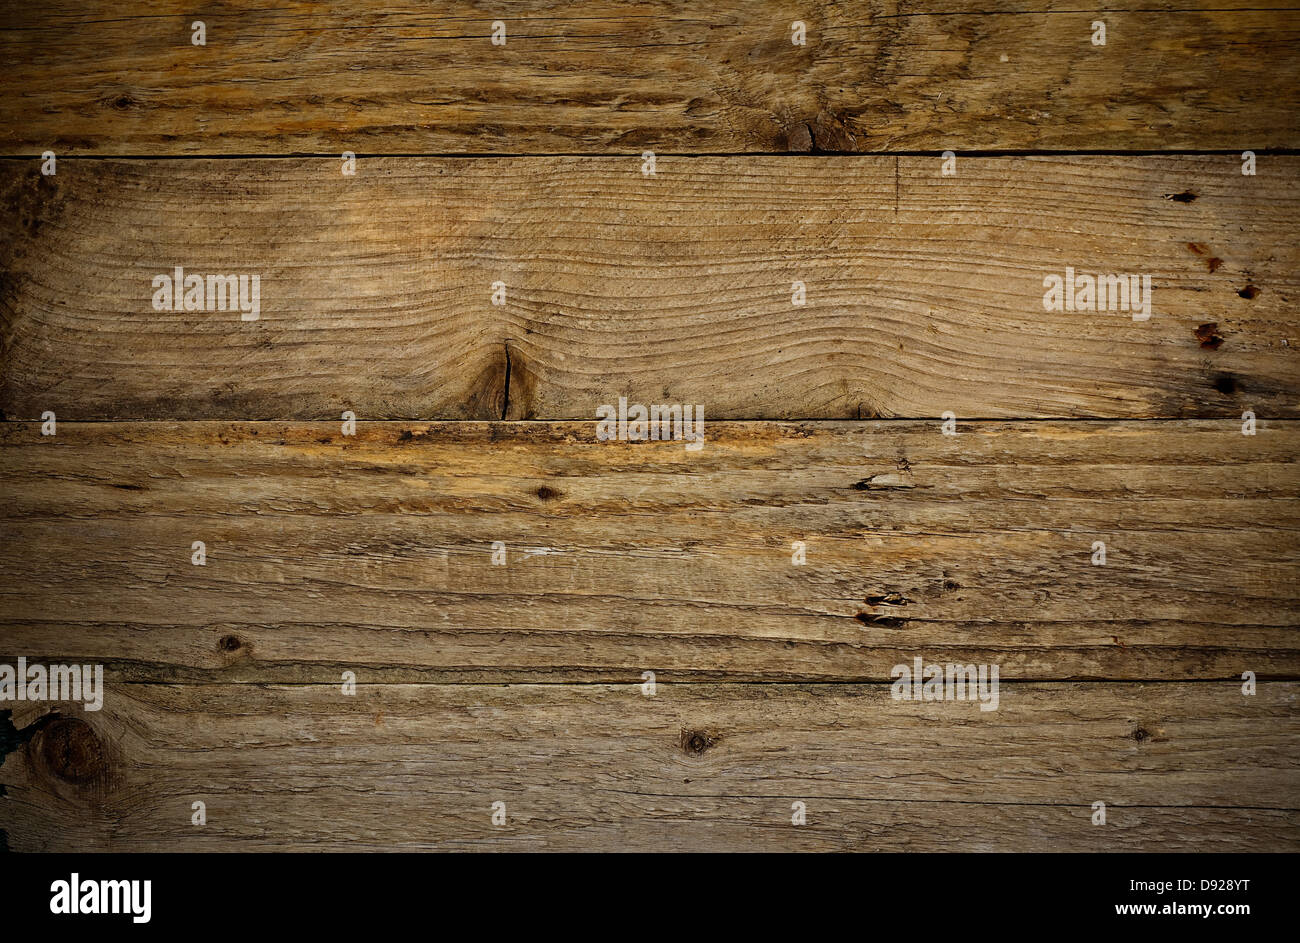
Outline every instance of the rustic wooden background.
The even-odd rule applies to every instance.
[[[448,849],[689,850],[1300,850],[1300,471],[1300,243],[1300,8],[1271,0],[1152,0],[1136,10],[1084,12],[1059,0],[793,0],[216,2],[61,0],[0,10],[0,663],[103,663],[108,683],[103,710],[19,701],[0,709],[0,850]],[[913,659],[1000,665],[1001,709],[890,699],[889,667]],[[150,278],[177,265],[197,273],[261,272],[262,317],[152,310]],[[1151,274],[1154,315],[1042,311],[1043,276],[1065,270]],[[617,400],[705,405],[708,444],[597,442],[594,409]],[[807,305],[791,306],[791,282],[807,284]],[[341,174],[341,152],[358,153],[355,177]]]

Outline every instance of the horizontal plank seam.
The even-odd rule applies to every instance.
[[[969,416],[957,416],[958,424],[983,423],[1006,425],[1023,423],[1240,423],[1240,415],[1219,416]],[[197,424],[290,425],[339,425],[338,419],[72,419],[60,420],[60,425],[128,425]],[[765,423],[791,425],[798,423],[851,423],[857,425],[870,425],[876,423],[943,423],[945,416],[881,416],[857,418],[853,416],[802,416],[798,418],[776,418],[772,416],[747,416],[741,419],[710,419],[711,424]],[[400,425],[404,423],[426,423],[434,425],[566,425],[593,423],[598,419],[467,419],[409,418],[391,419],[381,415],[373,419],[357,416],[357,423]],[[1268,420],[1272,423],[1300,423],[1298,416],[1269,416],[1256,411],[1256,421]],[[13,419],[0,415],[0,424],[17,425],[41,425],[40,419]]]
[[[914,621],[940,625],[955,623],[994,626],[1033,624],[1037,626],[1084,625],[1109,628],[1118,625],[1134,625],[1146,627],[1185,626],[1226,626],[1232,629],[1266,629],[1289,631],[1296,628],[1297,622],[1258,622],[1226,623],[1219,620],[1195,620],[1175,617],[1158,618],[1028,619],[976,619],[953,616],[942,618],[909,617],[908,621]],[[221,624],[242,627],[365,629],[433,635],[499,635],[501,630],[493,628],[428,628],[407,623],[316,621],[293,620],[269,623],[230,619]],[[105,627],[152,630],[188,629],[195,627],[195,623],[143,620],[36,618],[17,620],[0,617],[0,625]],[[602,599],[612,597],[599,595],[556,592],[483,593],[432,590],[421,591],[456,597],[467,596],[486,599],[503,596]],[[601,632],[602,638],[677,639],[696,641],[732,637],[698,633],[657,632],[650,633]],[[802,615],[810,617],[842,619],[843,615],[809,609],[784,609],[770,607],[764,610],[774,615]],[[1136,643],[1129,648],[1219,649],[1218,645]],[[999,649],[1007,651],[1058,651],[1065,647],[1092,648],[1096,646],[1020,645]],[[590,637],[588,631],[557,629],[539,631],[521,630],[522,634],[550,636],[572,634]],[[707,605],[721,605],[753,612],[753,606],[743,603],[690,600]],[[846,643],[822,639],[803,639],[804,644],[841,645]],[[27,591],[0,591],[0,598],[25,598]],[[648,601],[687,604],[682,600],[651,596]],[[857,599],[851,598],[844,603],[858,605]],[[1267,648],[1249,651],[1274,651]],[[980,646],[991,651],[994,646]],[[792,639],[775,639],[779,641],[796,641]]]
[[[945,799],[904,799],[876,797],[809,795],[799,793],[799,799],[806,800],[853,802],[858,803],[964,805],[987,806],[1015,806],[1057,808],[1078,808],[1078,804],[1062,802],[1011,802]],[[748,799],[771,800],[788,798],[793,793],[761,794],[742,794],[658,793],[598,788],[589,791],[603,793],[616,793],[648,798],[699,799]],[[1133,809],[1189,809],[1298,812],[1300,808],[1294,807],[1180,804],[1167,805],[1159,804],[1126,804],[1119,802],[1107,802],[1108,809],[1120,808]]]
[[[1239,156],[1242,150],[1250,149],[1258,156],[1300,156],[1300,147],[1253,147],[1248,141],[1235,148],[1158,150],[1146,149],[976,149],[954,151],[959,157],[972,158],[1105,156],[1128,157]],[[60,161],[136,161],[251,160],[338,159],[340,152],[226,153],[173,154],[75,154],[59,155]],[[554,152],[353,152],[357,158],[509,159],[597,158],[614,160],[631,157],[640,160],[640,152],[598,151]],[[814,150],[810,151],[761,151],[655,152],[658,159],[787,157],[805,159],[829,157],[937,157],[941,152],[935,150],[865,151]],[[1,153],[0,160],[21,161],[42,159],[42,153]]]
[[[639,688],[645,683],[639,678],[624,682],[604,680],[568,680],[554,681],[538,680],[490,682],[480,681],[409,681],[359,680],[358,684],[365,687],[387,686],[432,688],[441,687],[507,688],[512,687],[586,687]],[[738,687],[774,686],[887,688],[896,683],[892,680],[829,680],[771,679],[739,680],[722,676],[717,680],[702,678],[675,680],[669,671],[660,671],[657,684],[677,687],[683,686]],[[1209,678],[1001,678],[999,683],[1005,685],[1071,685],[1090,684],[1120,686],[1154,684],[1177,685],[1204,684],[1224,685],[1241,682],[1239,675]],[[215,687],[317,688],[333,690],[339,687],[337,682],[235,680],[196,681],[186,680],[123,680],[114,681],[114,685],[137,685],[149,687]],[[1257,676],[1257,685],[1288,684],[1300,681],[1300,676],[1281,675],[1261,677]],[[553,669],[548,667],[536,669],[470,668],[461,670],[483,673],[519,670],[527,672],[574,670],[566,668]],[[366,666],[362,671],[413,670],[408,666]],[[429,669],[429,673],[456,669]]]
[[[1046,16],[1083,14],[1092,12],[1101,13],[1145,14],[1218,13],[1255,12],[1261,13],[1276,12],[1295,12],[1297,8],[1218,8],[1214,9],[1196,8],[1150,8],[1100,7],[1095,9],[1057,10],[1048,9],[1018,10],[938,11],[903,12],[892,14],[872,14],[869,21],[921,17],[975,16],[1006,16],[1029,15]]]
[[[1010,10],[941,10],[872,14],[862,24],[849,24],[837,29],[858,29],[880,20],[929,17],[938,18],[962,16],[1061,16],[1085,13],[1108,13],[1168,15],[1186,13],[1243,13],[1296,12],[1298,8],[1261,7],[1257,8],[1229,7],[1194,7],[1185,8],[1145,7],[1103,7],[1060,10],[1054,9]],[[563,15],[550,16],[525,14],[516,18],[517,22],[528,24],[552,21],[570,22],[651,19],[650,15],[610,14],[589,16]],[[151,14],[129,13],[122,16],[79,21],[76,14],[64,15],[62,19],[72,19],[74,25],[96,25],[108,23],[133,23],[140,20],[173,18],[174,14]],[[0,32],[42,32],[51,27],[0,27]],[[485,34],[470,33],[461,35],[428,37],[422,38],[482,40]],[[458,21],[478,22],[482,19],[466,16],[448,16],[439,19],[449,22]],[[298,14],[276,9],[275,14],[285,19],[303,18],[312,14]],[[333,30],[372,29],[380,27],[361,25],[324,27]],[[557,38],[549,33],[519,38]],[[295,28],[294,32],[309,31]]]

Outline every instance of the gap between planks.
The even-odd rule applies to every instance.
[[[1249,150],[1258,156],[1300,156],[1300,147],[1253,147],[1246,141],[1240,147],[1216,148],[1182,148],[1174,150],[1132,149],[973,149],[953,150],[958,158],[1109,157],[1239,157],[1243,151]],[[160,153],[59,155],[58,162],[126,161],[261,160],[340,159],[338,152],[308,152],[286,151],[278,153],[216,153],[170,154]],[[421,151],[399,152],[352,152],[357,159],[421,158],[454,160],[594,158],[641,160],[640,154],[630,151],[593,152],[589,151],[559,152],[490,152],[470,153]],[[828,151],[809,152],[765,151],[672,152],[656,151],[656,159],[773,158],[818,159],[829,157],[938,158],[943,152],[936,150],[890,151]],[[0,161],[41,161],[44,154],[0,154]]]

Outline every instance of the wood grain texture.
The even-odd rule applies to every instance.
[[[1094,12],[1066,0],[645,0],[252,1],[59,0],[0,11],[0,662],[104,665],[104,704],[0,702],[0,851],[481,850],[882,851],[1300,851],[1300,310],[1300,7],[1295,0],[1162,0]],[[706,444],[597,442],[595,410],[622,397],[636,403],[701,405]],[[913,662],[999,667],[999,705],[892,700],[891,667]],[[1043,310],[1045,275],[1149,275],[1153,314]],[[179,266],[192,275],[260,277],[261,312],[155,309],[153,278]],[[43,176],[36,154],[57,151],[57,175]],[[355,177],[341,174],[341,152],[359,152]],[[807,45],[791,45],[791,21],[807,23]]]
[[[8,3],[0,16],[2,152],[93,154],[444,153],[850,151],[974,149],[1147,149],[1296,147],[1299,143],[1300,12],[1292,3],[1261,0],[1154,0],[1134,10],[1087,10],[1074,3],[989,0],[974,12],[967,3],[718,0],[705,5],[679,0],[485,3],[474,0],[255,3],[242,0],[197,6],[177,0],[58,0],[38,5]],[[206,22],[207,46],[191,45],[191,22]],[[506,46],[491,44],[492,22],[507,22]],[[1091,44],[1095,19],[1107,23],[1106,46]],[[806,22],[807,44],[792,45],[791,23]]]
[[[668,679],[880,681],[915,655],[963,663],[1000,663],[1002,677],[1025,679],[1208,679],[1300,677],[1297,572],[1300,567],[1300,429],[1290,421],[1263,422],[1254,436],[1242,436],[1239,421],[972,423],[945,437],[936,423],[877,421],[833,423],[722,423],[707,427],[705,449],[688,453],[680,443],[599,443],[592,423],[362,423],[346,438],[335,423],[62,423],[52,439],[27,422],[0,424],[0,573],[0,657],[104,662],[111,677],[132,680],[332,681],[349,669],[369,680],[633,680],[649,669]],[[206,566],[190,563],[194,540],[206,543]],[[806,542],[807,565],[792,564],[792,542]],[[1106,566],[1090,562],[1097,539],[1107,543]],[[493,542],[506,543],[506,566],[492,565]]]
[[[11,718],[16,745],[0,767],[0,826],[13,850],[322,850],[405,849],[985,851],[1033,850],[1294,851],[1300,848],[1300,730],[1295,683],[1263,684],[1252,698],[1224,684],[1017,684],[1004,686],[1000,710],[982,713],[970,702],[895,702],[883,685],[663,685],[649,698],[635,685],[362,685],[349,697],[334,686],[110,685],[103,710],[89,714],[73,706],[57,718],[22,703]],[[1100,799],[1108,806],[1106,827],[1091,825],[1092,804]],[[191,826],[191,803],[207,803],[207,826]],[[807,803],[807,826],[791,826],[793,801]],[[506,803],[507,825],[491,826],[491,804]]]
[[[64,161],[54,178],[15,162],[0,167],[6,238],[0,244],[0,410],[11,418],[35,419],[48,409],[65,419],[333,419],[350,408],[363,418],[480,419],[589,419],[602,402],[698,403],[714,418],[981,417],[1093,417],[1300,416],[1296,293],[1300,254],[1292,229],[1300,212],[1299,157],[1261,157],[1257,177],[1242,176],[1237,157],[1093,157],[961,159],[957,177],[941,177],[939,158],[681,158],[660,160],[656,178],[644,178],[635,158],[381,159],[360,162],[357,177],[343,177],[337,160]],[[154,311],[152,279],[178,265],[196,274],[260,274],[261,320],[244,322],[235,311]],[[1044,276],[1083,272],[1150,274],[1153,316],[1137,322],[1127,312],[1044,311]],[[807,284],[807,305],[792,306],[792,282]],[[507,305],[490,304],[496,281],[507,284]]]

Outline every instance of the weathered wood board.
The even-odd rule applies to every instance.
[[[6,239],[0,242],[0,411],[9,418],[36,419],[48,410],[65,419],[337,419],[346,408],[370,419],[590,419],[602,402],[696,403],[713,418],[1038,417],[1300,416],[1299,247],[1292,233],[1300,211],[1297,157],[1260,158],[1257,176],[1243,176],[1236,156],[960,158],[956,177],[943,177],[938,157],[664,158],[649,179],[634,158],[376,159],[345,178],[337,160],[67,161],[49,178],[32,163],[0,165]],[[254,322],[234,310],[155,310],[153,279],[177,267],[201,275],[259,275],[261,312]],[[1150,311],[1046,311],[1044,278],[1082,273],[1150,275]],[[795,306],[794,282],[805,285],[804,305]],[[492,304],[498,282],[506,304]]]
[[[306,3],[56,0],[0,9],[0,660],[104,666],[103,709],[22,699],[0,702],[0,851],[353,850],[1300,851],[1300,242],[1300,8],[1286,0],[1152,0],[1127,10],[1087,10],[1065,0],[716,0],[562,0]],[[597,441],[596,410],[620,402],[702,406],[705,443]],[[892,699],[891,668],[914,661],[999,668],[998,704]],[[1046,280],[1078,274],[1152,286],[1134,305],[1050,308]],[[155,279],[182,270],[227,289],[256,276],[256,307],[214,297],[159,307]]]
[[[346,4],[291,0],[270,5],[243,0],[198,6],[176,0],[57,0],[40,4],[8,3],[0,14],[0,128],[3,153],[133,154],[439,153],[856,151],[974,149],[1151,149],[1295,147],[1300,144],[1300,11],[1284,0],[1155,0],[1132,10],[1091,10],[1076,3],[991,0],[985,3],[801,0],[511,2],[354,0]],[[194,22],[205,24],[204,46],[194,46]],[[504,23],[505,45],[491,42],[496,21]],[[1105,45],[1094,44],[1097,20],[1106,23]],[[794,22],[805,24],[805,43],[795,44]]]
[[[336,686],[188,685],[111,685],[98,713],[68,707],[58,719],[24,704],[10,717],[12,750],[0,766],[0,826],[13,850],[319,850],[491,848],[525,850],[1028,850],[1297,851],[1300,845],[1297,685],[1278,681],[1245,698],[1236,683],[1145,684],[1006,684],[998,711],[982,712],[971,702],[898,702],[883,685],[662,685],[650,697],[638,685],[362,685],[349,697]],[[1107,827],[1091,824],[1094,801],[1107,803]],[[191,805],[206,802],[207,825],[191,825]],[[492,803],[505,802],[506,825],[491,825]],[[793,827],[791,808],[806,803],[807,825]]]
[[[1263,421],[1251,437],[1234,421],[969,423],[944,436],[938,422],[706,423],[703,450],[688,452],[682,442],[599,442],[592,423],[361,423],[350,437],[335,423],[62,423],[50,438],[33,422],[0,425],[0,655],[105,663],[112,677],[139,680],[329,681],[352,669],[373,680],[632,680],[648,669],[674,679],[876,681],[921,652],[947,661],[1000,664],[1004,679],[1207,679],[1300,677],[1300,469],[1296,464],[1300,430],[1293,421]],[[195,540],[205,543],[205,565],[191,563]],[[1106,565],[1092,563],[1097,540],[1106,543]],[[794,542],[806,546],[806,564],[794,564]],[[504,566],[492,563],[497,541],[504,543]]]

